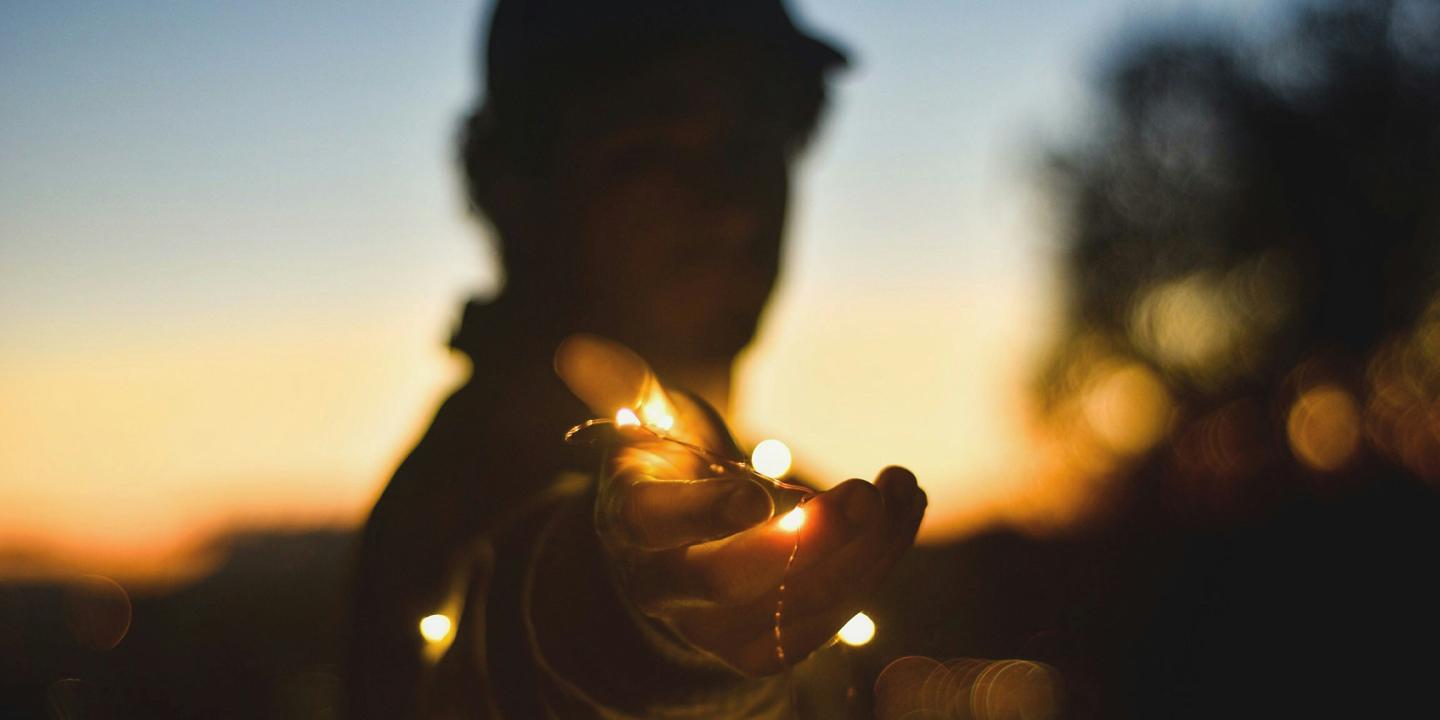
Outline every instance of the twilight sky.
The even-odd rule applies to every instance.
[[[500,284],[476,225],[465,216],[451,155],[457,117],[472,99],[478,2],[57,2],[6,5],[0,36],[0,575],[35,569],[18,551],[38,553],[41,564],[133,575],[180,571],[197,542],[235,525],[357,522],[462,367],[442,347],[462,299]],[[798,182],[786,276],[759,343],[743,362],[735,417],[752,438],[782,437],[822,480],[871,475],[885,463],[909,464],[932,492],[931,536],[964,531],[997,516],[994,502],[1025,457],[1024,386],[1054,314],[1049,218],[1034,173],[1043,150],[1081,135],[1093,111],[1095,78],[1117,42],[1138,30],[1214,25],[1256,32],[1268,26],[1277,4],[1224,0],[806,0],[793,4],[802,22],[849,47],[856,63],[839,81],[830,119]]]

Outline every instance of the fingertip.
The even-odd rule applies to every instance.
[[[918,481],[913,473],[907,469],[899,466],[889,466],[878,472],[875,484],[880,488],[887,500],[902,507],[908,506],[914,494],[919,491]]]
[[[818,501],[831,508],[851,525],[863,525],[879,510],[883,508],[883,500],[879,491],[874,485],[858,478],[851,478],[816,496]]]
[[[877,484],[882,480],[889,482],[907,482],[911,484],[917,484],[917,479],[913,472],[902,466],[894,465],[890,465],[882,469],[877,475]]]
[[[857,479],[852,482],[850,490],[844,502],[844,516],[852,525],[861,526],[865,525],[882,512],[884,503],[878,488],[865,481]]]
[[[554,358],[554,370],[572,392],[596,412],[607,416],[618,408],[632,406],[641,399],[640,395],[653,376],[647,363],[631,349],[618,342],[587,333],[577,333],[566,337],[557,347]]]

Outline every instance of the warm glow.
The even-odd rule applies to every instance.
[[[1171,401],[1167,389],[1151,370],[1138,363],[1128,363],[1100,373],[1092,382],[1083,399],[1083,412],[1090,427],[1100,441],[1111,451],[1120,455],[1133,455],[1147,450],[1160,440],[1167,426],[1171,410]]]
[[[132,588],[187,581],[212,570],[226,556],[215,537],[233,530],[349,529],[362,523],[389,473],[431,420],[434,405],[468,370],[463,362],[436,348],[426,324],[376,315],[373,325],[292,332],[280,321],[265,330],[227,322],[204,323],[182,336],[158,338],[127,330],[125,343],[97,345],[92,353],[13,342],[0,351],[0,436],[7,439],[0,451],[0,579],[23,577],[62,579],[98,571]]]
[[[847,645],[854,647],[862,646],[870,642],[875,634],[876,627],[872,619],[862,612],[861,612],[856,614],[841,627],[837,634],[838,639]]]
[[[449,636],[452,625],[451,619],[443,614],[432,614],[422,619],[419,624],[420,633],[425,640],[430,643],[439,643],[445,641]]]
[[[651,381],[642,393],[639,409],[639,415],[645,425],[651,428],[667,432],[673,429],[675,422],[675,410],[663,388],[659,383]]]
[[[1360,437],[1359,412],[1355,399],[1345,390],[1333,385],[1319,385],[1303,393],[1291,408],[1287,421],[1287,433],[1293,451],[1297,458],[1312,468],[1323,471],[1337,470],[1346,463],[1356,451]]]
[[[916,472],[930,499],[920,534],[923,541],[953,539],[1008,518],[1018,492],[1030,483],[1036,458],[1032,438],[1030,387],[1034,381],[1036,357],[1049,348],[1044,334],[1056,326],[1047,292],[1016,274],[985,284],[984,300],[951,282],[940,286],[922,283],[904,291],[860,291],[844,297],[819,296],[819,289],[793,285],[768,312],[760,339],[747,351],[736,377],[733,426],[740,437],[781,437],[796,457],[789,478],[803,470],[807,479],[824,486],[896,463]]]
[[[624,427],[641,426],[640,420],[636,413],[629,408],[621,408],[616,414],[615,422],[617,426]]]
[[[641,406],[641,411],[644,415],[645,423],[649,426],[664,431],[668,431],[672,429],[674,425],[674,418],[657,404],[650,403]]]
[[[1165,367],[1200,373],[1206,372],[1223,361],[1241,337],[1241,329],[1236,322],[1237,314],[1230,306],[1231,299],[1221,278],[1209,273],[1196,273],[1185,277],[1157,284],[1142,294],[1131,319],[1131,330],[1138,346],[1144,349]]]
[[[781,478],[789,471],[792,461],[791,450],[782,442],[775,439],[765,439],[754,448],[751,458],[751,464],[754,469],[766,476],[772,478]]]
[[[1140,295],[1130,317],[1130,333],[1137,346],[1167,372],[1179,372],[1205,384],[1214,383],[1255,365],[1255,351],[1284,321],[1293,309],[1293,264],[1282,255],[1271,253],[1257,256],[1222,273],[1200,272],[1154,284]]]
[[[778,524],[781,529],[790,532],[798,531],[804,524],[806,520],[806,513],[802,508],[797,506],[781,518]]]

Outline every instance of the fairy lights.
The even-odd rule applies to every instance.
[[[621,408],[616,412],[615,425],[618,427],[637,427],[641,426],[641,422],[635,411],[629,408]]]
[[[792,542],[791,549],[782,573],[782,579],[777,591],[777,597],[773,620],[773,634],[775,642],[775,657],[782,667],[788,666],[783,642],[782,625],[787,582],[800,547],[800,534],[798,530],[804,525],[807,515],[801,507],[808,498],[804,498],[796,506],[779,520],[777,524],[781,530],[792,534]]]
[[[423,618],[419,623],[420,635],[429,643],[440,643],[448,639],[452,626],[452,620],[444,614],[433,614]]]
[[[837,631],[837,638],[843,643],[852,647],[858,647],[869,643],[874,637],[876,628],[875,624],[871,618],[863,612],[858,612]]]
[[[772,478],[782,478],[789,470],[792,463],[792,454],[788,447],[781,441],[774,439],[766,439],[757,444],[751,454],[751,464],[754,469],[762,474]]]
[[[805,524],[806,518],[806,511],[798,505],[778,520],[778,526],[783,530],[787,532],[796,532]]]
[[[563,435],[566,443],[578,443],[594,440],[590,432],[594,427],[609,426],[629,432],[643,432],[658,440],[676,444],[706,461],[714,472],[741,474],[779,489],[797,493],[807,497],[814,494],[814,490],[806,486],[784,482],[778,478],[788,472],[790,453],[788,448],[776,440],[764,441],[771,443],[766,449],[756,448],[767,472],[744,460],[735,458],[683,438],[671,432],[676,428],[675,416],[669,411],[669,404],[658,398],[638,405],[638,409],[629,407],[619,408],[613,417],[594,418],[571,428]],[[781,469],[777,462],[783,458],[785,468]]]
[[[786,583],[800,547],[801,530],[808,520],[807,512],[802,506],[817,492],[806,486],[784,482],[780,478],[789,472],[792,460],[790,449],[778,440],[768,439],[757,444],[748,462],[671,434],[677,429],[675,415],[667,399],[658,391],[650,393],[650,399],[635,406],[618,408],[613,418],[594,418],[571,428],[563,437],[568,444],[592,437],[586,431],[599,426],[608,425],[633,437],[634,432],[647,434],[657,440],[676,444],[704,460],[712,472],[738,474],[779,489],[802,494],[798,504],[775,522],[775,527],[791,536],[791,548],[782,573],[773,618],[773,633],[775,641],[775,657],[782,666],[788,666],[784,649],[782,629]],[[869,620],[861,614],[847,623],[848,635],[858,645],[869,641],[863,624]],[[873,636],[873,623],[869,624],[868,634]],[[448,634],[449,628],[447,619],[444,634]]]

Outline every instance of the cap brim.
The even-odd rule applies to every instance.
[[[842,69],[848,66],[850,62],[847,54],[831,43],[812,36],[801,33],[797,33],[795,40],[796,51],[822,69],[826,70],[835,69]]]

